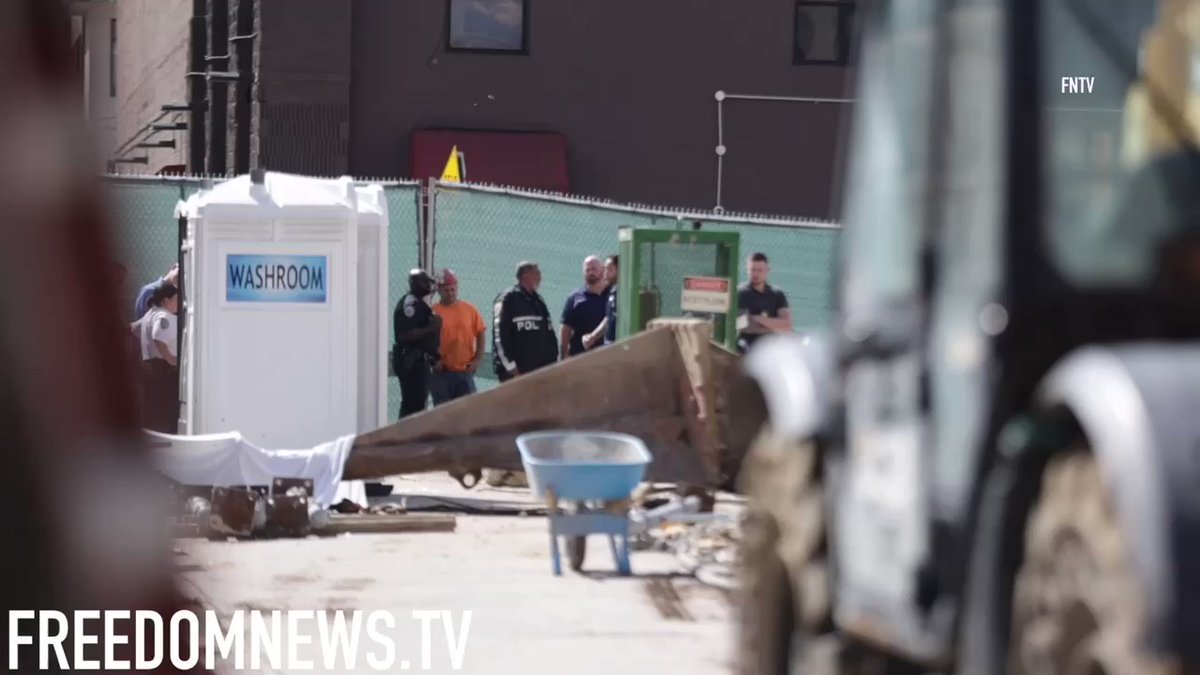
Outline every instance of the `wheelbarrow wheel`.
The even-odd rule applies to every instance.
[[[570,538],[568,542],[568,555],[570,568],[574,571],[579,572],[582,568],[586,552],[586,536],[576,536]]]

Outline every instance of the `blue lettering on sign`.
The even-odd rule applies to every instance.
[[[326,303],[328,287],[327,256],[280,255],[252,255],[230,254],[227,258],[227,271],[226,300],[232,302]]]

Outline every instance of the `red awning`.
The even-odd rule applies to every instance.
[[[564,193],[568,193],[570,189],[567,161],[567,138],[561,134],[554,133],[459,130],[419,130],[413,132],[411,145],[410,178],[420,179],[440,177],[453,147],[457,146],[463,157],[464,180],[468,182],[486,183]]]

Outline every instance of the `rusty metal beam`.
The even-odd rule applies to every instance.
[[[514,439],[523,432],[553,429],[622,431],[645,440],[654,458],[646,480],[716,487],[727,484],[745,452],[743,435],[726,429],[729,379],[739,374],[740,357],[711,343],[711,326],[702,320],[667,321],[627,340],[528,374],[490,390],[442,405],[356,438],[343,474],[346,479],[370,479],[399,474],[442,471],[458,474],[481,468],[522,469]]]

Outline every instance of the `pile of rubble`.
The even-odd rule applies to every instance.
[[[347,500],[325,509],[313,498],[312,481],[305,479],[276,479],[269,489],[261,486],[217,487],[173,486],[174,500],[169,527],[175,537],[242,538],[306,537],[310,535],[329,536],[355,532],[452,531],[456,525],[454,516],[429,514],[407,514],[404,509],[392,504],[384,504],[365,509]]]
[[[702,501],[696,496],[682,498],[675,496],[653,508],[635,507],[630,513],[632,531],[630,545],[632,550],[669,552],[675,555],[686,573],[694,575],[701,582],[727,590],[735,590],[741,528],[740,518],[732,514],[720,512],[702,512]]]

